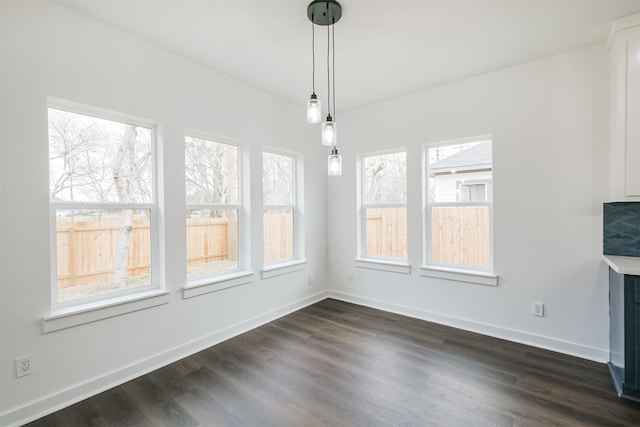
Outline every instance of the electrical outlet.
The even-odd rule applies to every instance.
[[[352,273],[348,273],[346,277],[347,282],[353,282],[353,275]]]
[[[544,315],[544,304],[540,302],[532,302],[532,305],[531,310],[533,315],[536,316],[543,317]]]
[[[309,284],[313,284],[314,276],[313,278],[313,273],[310,273],[309,275],[308,282]]]
[[[28,375],[32,374],[33,370],[32,361],[32,355],[28,355],[16,359],[16,376],[17,378]]]

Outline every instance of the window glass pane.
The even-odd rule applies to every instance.
[[[400,152],[381,155],[367,156],[363,158],[363,192],[363,200],[365,204],[406,204],[407,197],[406,194],[407,185],[406,170],[406,152]]]
[[[407,258],[407,207],[398,207],[396,208],[369,208],[365,209],[366,217],[366,255],[371,256]]]
[[[188,204],[238,204],[238,146],[190,137],[185,137],[185,164],[186,198]]]
[[[147,202],[152,201],[152,129],[111,121],[50,108],[48,112],[49,118],[49,148],[50,200],[55,201],[114,202],[132,203]]]
[[[461,185],[459,188],[459,200],[465,202],[470,202],[471,200],[471,189],[469,185]]]
[[[293,205],[294,201],[293,192],[293,169],[294,159],[290,156],[264,152],[263,155],[263,205],[267,206],[272,205]]]
[[[57,284],[59,302],[103,294],[113,291],[151,284],[150,211],[146,209],[133,210],[127,209],[122,210],[56,209]]]
[[[265,209],[264,214],[264,260],[265,264],[288,259],[292,259],[294,255],[293,234],[293,209]]]
[[[492,176],[492,151],[491,140],[478,142],[432,147],[428,148],[428,186],[429,202],[481,201],[489,200],[488,193],[479,188],[466,188],[458,187],[459,183],[466,181],[490,180]],[[458,190],[462,190],[462,194],[458,194]],[[477,199],[482,195],[483,199]]]
[[[486,184],[473,184],[469,186],[469,201],[473,202],[482,201],[486,201]]]
[[[489,206],[461,206],[456,207],[431,207],[431,231],[432,261],[436,263],[464,265],[482,267],[490,267],[490,217]]]
[[[237,209],[205,209],[203,210],[188,210],[186,222],[187,228],[187,275],[191,278],[228,270],[236,270],[238,266],[238,214]]]

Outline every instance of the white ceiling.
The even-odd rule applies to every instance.
[[[390,1],[339,0],[343,8],[343,18],[335,25],[336,47],[336,106],[338,111],[354,108],[370,103],[606,40],[612,20],[640,11],[640,0],[491,0]],[[311,92],[311,24],[306,15],[308,0],[57,0],[61,4],[250,84],[295,102],[305,103]],[[326,27],[316,27],[316,91],[322,100],[326,101]]]

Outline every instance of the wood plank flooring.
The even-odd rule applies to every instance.
[[[640,405],[617,397],[605,365],[355,305],[328,299],[256,329],[31,423],[30,426],[395,426],[640,426]]]

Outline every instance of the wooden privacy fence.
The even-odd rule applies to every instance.
[[[436,207],[432,208],[431,228],[432,250],[432,260],[437,263],[470,265],[475,266],[490,266],[490,233],[489,208],[485,206],[457,206],[455,207]],[[407,258],[407,213],[406,208],[377,208],[366,210],[366,251],[367,255]]]
[[[57,268],[59,288],[109,281],[111,277],[114,255],[120,232],[120,221],[70,221],[59,218],[57,228]],[[433,207],[431,222],[432,256],[433,262],[479,266],[488,266],[490,262],[490,235],[489,208],[485,206],[463,207]],[[229,225],[228,218],[187,218],[187,264],[191,265],[237,258],[237,250],[230,251],[230,247],[237,239],[237,227]],[[366,250],[368,255],[398,257],[407,257],[407,208],[380,208],[366,210]],[[264,212],[264,262],[293,257],[293,214],[289,212]],[[134,220],[128,259],[128,276],[135,276],[150,272],[150,233],[148,220]]]
[[[456,207],[432,207],[431,223],[432,257],[433,262],[452,264],[460,264],[485,267],[490,265],[490,227],[489,208],[485,206],[460,206]]]
[[[119,238],[121,221],[115,220],[102,220],[70,221],[58,218],[57,229],[57,265],[58,287],[62,288],[110,281],[112,272],[115,252]],[[187,223],[187,261],[189,265],[218,260],[228,259],[229,241],[228,222],[226,218],[188,218]],[[130,277],[150,272],[150,231],[149,222],[145,220],[135,220],[132,228],[127,270]]]
[[[399,208],[371,208],[366,210],[366,254],[374,256],[394,257],[407,258],[407,210],[404,206]]]
[[[57,240],[57,265],[58,287],[62,288],[98,282],[108,282],[111,277],[115,252],[119,237],[121,220],[88,220],[68,222],[64,219],[58,219],[56,236]],[[134,276],[150,271],[150,257],[149,224],[147,220],[135,220],[131,233],[131,243],[128,260],[128,276]]]
[[[263,218],[264,228],[263,226],[264,250],[264,262],[267,263],[277,260],[292,258],[294,254],[293,245],[293,211],[287,212],[264,212]]]
[[[187,218],[187,265],[193,265],[215,261],[224,260],[229,258],[229,222],[227,218]],[[234,239],[236,233],[230,238]],[[232,255],[235,259],[235,254]]]

